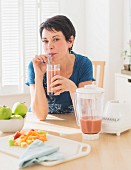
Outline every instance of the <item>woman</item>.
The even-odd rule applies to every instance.
[[[90,60],[86,57],[75,53],[72,50],[76,33],[73,25],[69,19],[65,16],[61,15],[58,15],[48,19],[43,23],[41,24],[40,29],[40,34],[43,45],[43,47],[45,54],[35,56],[29,64],[28,71],[28,80],[27,84],[30,85],[31,103],[31,108],[32,112],[36,114],[37,117],[41,120],[45,120],[49,112],[50,113],[68,113],[73,112],[73,105],[72,103],[76,89],[77,88],[92,83],[93,77],[92,64]],[[54,96],[47,95],[46,67],[48,60],[48,55],[51,55],[51,63],[60,64],[60,75],[57,75],[52,78],[52,82],[50,86],[55,94]]]

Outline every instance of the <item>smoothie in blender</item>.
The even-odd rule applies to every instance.
[[[80,118],[80,123],[81,129],[84,134],[93,134],[97,133],[101,131],[101,121],[100,117],[96,116],[85,116]]]

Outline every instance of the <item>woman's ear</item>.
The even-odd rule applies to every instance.
[[[71,48],[73,46],[74,42],[74,36],[71,36],[68,42],[69,44],[69,48]]]

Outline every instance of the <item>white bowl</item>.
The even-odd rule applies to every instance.
[[[0,120],[0,131],[5,132],[14,132],[19,131],[23,128],[24,124],[24,119],[10,119],[8,120]]]

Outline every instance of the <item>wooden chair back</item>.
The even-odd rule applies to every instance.
[[[92,61],[93,67],[93,75],[96,81],[93,83],[95,84],[99,87],[103,88],[104,73],[105,65],[105,61]]]

